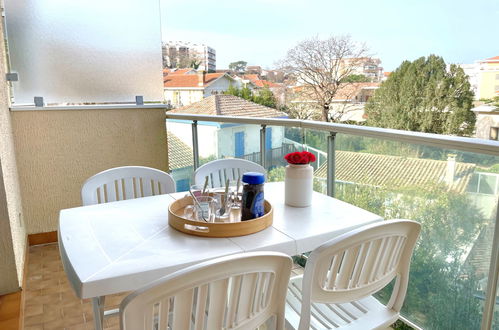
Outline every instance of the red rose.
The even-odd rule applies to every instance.
[[[296,152],[291,155],[289,160],[287,161],[293,164],[301,164],[303,160],[302,160],[303,158],[300,152]]]
[[[303,154],[302,152],[302,159],[301,164],[308,164],[309,162],[309,158],[307,154]]]
[[[308,162],[315,162],[316,160],[316,158],[314,154],[309,152],[307,152],[308,160]]]
[[[286,159],[288,163],[293,164],[307,164],[311,162],[314,162],[316,159],[315,155],[309,152],[305,151],[301,152],[295,152],[287,154],[284,158]]]

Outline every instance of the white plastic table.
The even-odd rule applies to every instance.
[[[104,297],[106,295],[135,290],[148,283],[182,268],[210,259],[236,253],[263,250],[277,251],[292,255],[297,255],[311,250],[328,240],[357,227],[382,220],[380,216],[325,195],[314,192],[312,206],[303,208],[290,207],[284,204],[284,182],[265,183],[265,198],[273,205],[274,211],[272,226],[260,232],[245,236],[229,238],[206,238],[193,236],[179,232],[168,225],[168,205],[174,200],[185,196],[186,192],[170,194],[61,210],[59,220],[59,244],[62,261],[69,280],[79,298],[92,298],[96,329],[102,329]]]

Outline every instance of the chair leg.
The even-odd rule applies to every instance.
[[[101,297],[96,297],[92,298],[93,312],[94,316],[94,320],[95,330],[102,330],[103,328],[103,323],[105,296],[99,296]]]

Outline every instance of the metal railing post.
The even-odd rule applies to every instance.
[[[499,200],[498,202],[496,212],[494,235],[493,237],[491,258],[489,270],[488,280],[483,311],[481,329],[484,330],[488,330],[492,328],[493,317],[494,315],[494,309],[496,302],[496,298],[499,273],[499,204]]]
[[[266,125],[261,125],[260,134],[260,165],[265,168],[266,168]]]
[[[197,121],[198,120],[193,120],[192,125],[192,133],[193,153],[193,162],[194,170],[196,170],[199,166],[199,157],[198,140]]]
[[[335,132],[331,132],[327,140],[327,194],[332,197],[335,197],[335,142],[336,134]]]

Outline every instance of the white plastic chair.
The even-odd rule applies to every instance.
[[[129,199],[170,193],[175,192],[175,181],[169,174],[160,170],[152,168],[139,166],[125,166],[109,169],[101,172],[87,179],[83,185],[81,193],[83,205],[89,205]]]
[[[247,160],[234,158],[214,160],[199,167],[194,173],[194,181],[196,185],[204,185],[206,176],[209,176],[209,187],[215,188],[225,186],[226,180],[237,181],[238,178],[242,178],[242,175],[246,172],[258,172],[266,175],[266,171],[265,168],[258,164]]]
[[[126,297],[120,305],[121,330],[162,330],[171,329],[175,330],[194,329],[255,329],[275,315],[276,329],[284,329],[284,310],[286,291],[293,262],[289,256],[274,252],[254,252],[237,254],[208,261],[176,272],[152,283]]]
[[[420,231],[420,224],[409,220],[391,220],[376,224],[365,226],[344,234],[327,242],[313,251],[308,258],[303,276],[298,276],[291,279],[286,300],[286,328],[311,329],[371,329],[386,328],[397,320],[406,295],[411,256]],[[397,276],[390,300],[386,306],[382,304],[371,295],[386,286]]]

